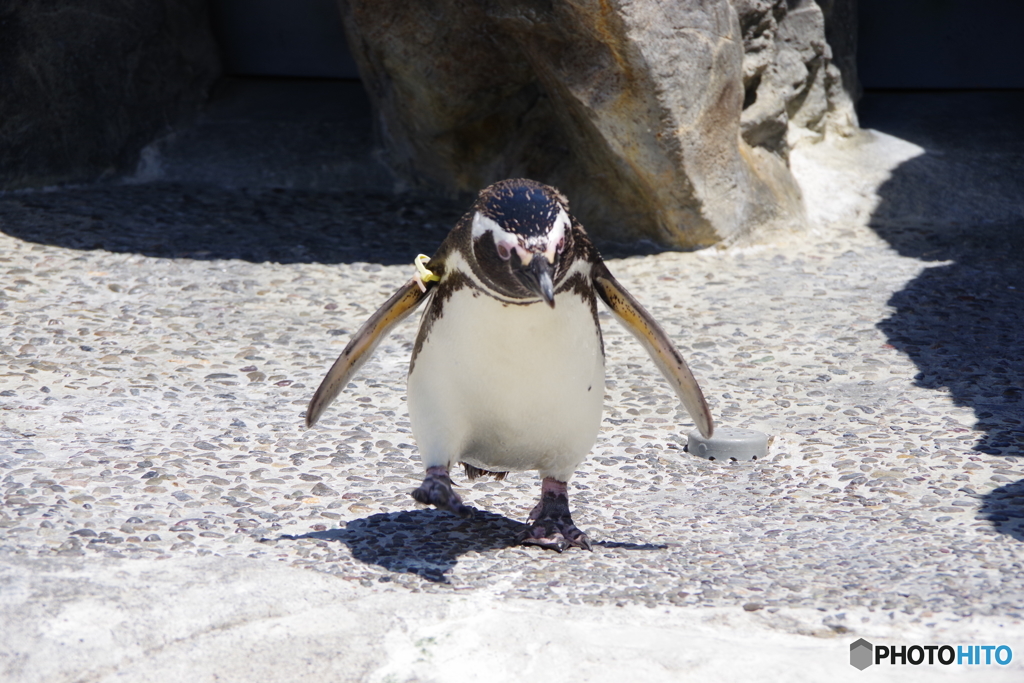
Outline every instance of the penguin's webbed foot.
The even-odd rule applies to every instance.
[[[530,513],[528,525],[517,535],[517,543],[523,545],[535,545],[560,552],[573,546],[592,551],[590,538],[574,524],[570,514],[566,484],[550,478],[545,478],[542,487],[541,500]]]
[[[431,505],[464,517],[471,515],[472,508],[463,504],[460,497],[454,492],[449,474],[445,467],[429,467],[422,483],[411,495],[416,501],[426,505]]]

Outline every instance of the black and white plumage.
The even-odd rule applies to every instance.
[[[309,404],[305,423],[311,427],[389,330],[426,299],[430,301],[422,319],[410,365],[408,399],[412,427],[427,474],[413,498],[462,515],[469,511],[452,489],[449,469],[461,462],[471,477],[492,473],[500,478],[510,471],[537,470],[543,480],[541,497],[518,541],[561,551],[571,545],[590,549],[589,539],[573,524],[569,510],[566,483],[595,443],[601,418],[604,389],[604,354],[596,302],[599,297],[645,347],[706,437],[713,433],[712,418],[699,386],[683,360],[660,327],[610,273],[581,225],[570,216],[567,200],[555,189],[527,179],[501,181],[485,189],[426,265],[436,278],[425,283],[418,276],[404,285],[358,331],[329,372]]]

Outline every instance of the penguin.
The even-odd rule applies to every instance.
[[[508,472],[537,470],[542,481],[540,498],[515,542],[561,552],[570,547],[592,550],[590,538],[575,525],[570,514],[567,483],[596,442],[602,415],[604,392],[604,350],[596,299],[600,299],[647,350],[705,437],[713,435],[713,418],[697,381],[661,327],[612,275],[582,226],[570,213],[568,200],[555,188],[527,179],[508,179],[486,187],[431,257],[417,257],[418,274],[403,285],[359,329],[329,371],[309,403],[304,422],[311,428],[390,330],[426,300],[408,372],[408,407],[412,431],[426,471],[421,485],[411,493],[415,501],[465,516],[472,513],[453,489],[450,469],[461,463],[470,479],[490,475],[502,480]]]

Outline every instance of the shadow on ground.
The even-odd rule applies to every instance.
[[[991,522],[996,530],[1009,535],[1019,541],[1024,542],[1024,480],[1019,480],[996,489],[983,497],[983,501],[978,516]]]
[[[348,546],[354,558],[364,563],[376,565],[393,572],[413,573],[432,582],[448,582],[445,574],[455,567],[460,556],[469,553],[501,549],[514,545],[516,536],[524,525],[501,515],[475,509],[470,517],[462,518],[447,512],[431,509],[425,509],[391,513],[380,513],[348,522],[345,528],[312,532],[298,536],[282,536],[279,540],[314,539],[343,543]]]
[[[236,259],[257,263],[375,263],[385,265],[409,265],[418,253],[432,254],[471,203],[467,198],[460,201],[414,194],[393,195],[272,188],[228,188],[191,183],[156,182],[141,184],[103,184],[40,192],[0,194],[0,231],[27,242],[80,250],[100,250],[162,258],[186,258],[198,260]],[[658,253],[664,249],[649,241],[632,244],[601,242],[600,249],[606,258]]]
[[[266,188],[232,189],[205,185],[156,182],[136,185],[99,185],[44,192],[10,194],[0,197],[0,230],[24,241],[81,250],[100,250],[164,258],[237,259],[258,263],[352,263],[409,264],[418,253],[433,253],[462,212],[454,203],[421,197]]]
[[[861,107],[862,124],[921,145],[927,152],[900,165],[879,191],[881,201],[871,217],[871,227],[902,255],[933,263],[887,302],[895,311],[878,325],[893,346],[911,358],[919,370],[914,383],[923,388],[948,391],[957,405],[970,407],[978,418],[974,428],[984,432],[974,447],[983,454],[1005,457],[1010,465],[1024,454],[1024,236],[1024,130],[1017,124],[1024,91],[978,93],[868,93]],[[1021,483],[1001,487],[983,497],[982,518],[990,519],[998,530],[1022,540],[1021,530],[1012,524],[1021,511]]]
[[[888,301],[895,311],[878,325],[894,347],[907,354],[919,368],[914,383],[923,388],[948,391],[958,405],[970,407],[978,418],[974,428],[985,432],[974,448],[989,455],[1020,456],[1024,447],[1022,388],[1024,384],[1024,253],[1023,226],[1006,227],[1008,233],[981,250],[967,246],[976,235],[955,237],[956,246],[940,246],[935,250],[954,262],[929,267]],[[878,230],[891,239],[894,230]],[[897,241],[904,248],[907,242]]]
[[[499,550],[516,545],[515,538],[526,525],[497,514],[474,508],[472,516],[464,518],[437,509],[423,509],[391,513],[381,513],[347,522],[346,528],[311,532],[297,536],[284,535],[275,540],[282,541],[308,539],[343,543],[348,546],[354,558],[367,564],[376,565],[391,572],[412,573],[432,582],[448,583],[446,574],[456,566],[459,557],[467,553]],[[668,546],[660,544],[622,542],[605,540],[592,543],[597,548],[636,551],[663,550]],[[552,551],[529,546],[529,551],[544,554]],[[578,553],[583,551],[570,548],[567,553]]]

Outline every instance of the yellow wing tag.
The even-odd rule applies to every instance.
[[[413,278],[422,292],[426,292],[426,283],[433,281],[440,281],[440,277],[426,267],[426,263],[430,261],[430,257],[420,253],[414,260],[414,265],[417,271]]]

